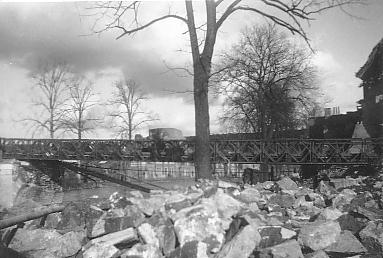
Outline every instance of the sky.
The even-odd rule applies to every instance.
[[[85,75],[92,80],[100,102],[105,101],[110,98],[115,82],[123,78],[131,78],[140,83],[142,90],[148,94],[149,99],[144,105],[145,110],[158,114],[159,120],[144,127],[138,132],[146,136],[149,128],[162,127],[174,127],[182,130],[185,135],[194,135],[194,116],[193,99],[190,93],[192,86],[192,78],[179,72],[169,71],[169,67],[190,67],[191,59],[185,25],[179,22],[172,20],[162,22],[136,34],[116,40],[118,33],[110,31],[95,35],[91,30],[95,17],[84,15],[89,13],[89,2],[42,2],[12,3],[0,1],[0,137],[31,137],[31,132],[21,120],[36,113],[31,105],[31,101],[36,92],[31,76],[45,60],[58,60],[66,62],[76,73]],[[355,17],[350,17],[338,9],[323,13],[305,27],[315,51],[313,62],[318,68],[321,88],[328,100],[327,107],[340,106],[341,113],[356,110],[356,101],[362,98],[362,90],[358,87],[361,81],[354,75],[366,61],[371,50],[383,37],[383,0],[370,0],[368,5],[348,9]],[[218,35],[215,51],[217,55],[238,41],[241,30],[245,27],[265,22],[264,18],[254,15],[242,14],[233,16],[222,28]],[[140,18],[143,22],[153,16],[171,11],[180,15],[184,14],[183,2],[144,1]],[[221,109],[220,99],[210,101],[211,133],[218,133],[222,131],[217,119]],[[108,130],[100,130],[87,137],[94,138],[111,138],[113,134]],[[195,3],[197,20],[203,13],[202,2]],[[39,137],[48,137],[47,133],[42,133]],[[101,106],[98,111],[102,112]]]

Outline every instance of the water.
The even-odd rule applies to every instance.
[[[12,183],[1,190],[9,193],[14,192],[11,206],[5,208],[11,208],[13,214],[18,215],[35,207],[43,205],[64,204],[74,201],[85,200],[91,198],[97,197],[102,199],[106,199],[115,192],[126,194],[133,189],[96,178],[85,180],[77,174],[66,169],[59,181],[51,179],[49,176],[25,162],[13,162]],[[158,181],[152,182],[168,189],[173,189],[181,187],[186,187],[195,183],[193,179],[175,179]]]

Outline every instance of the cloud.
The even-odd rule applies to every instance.
[[[47,60],[54,61],[64,61],[71,65],[75,71],[80,73],[89,71],[98,72],[110,68],[120,68],[126,76],[133,77],[140,81],[143,88],[153,94],[164,94],[164,90],[183,91],[191,88],[191,78],[184,78],[164,73],[166,68],[162,60],[167,57],[158,50],[153,49],[156,43],[149,39],[152,35],[143,33],[132,39],[127,37],[119,40],[113,38],[117,35],[110,33],[106,33],[99,36],[80,36],[89,33],[89,20],[80,19],[78,7],[75,3],[31,3],[27,4],[13,3],[0,4],[0,61],[14,64],[25,68],[31,72],[36,71],[41,63]],[[168,64],[182,63],[186,60],[182,57],[178,60],[167,60]],[[155,44],[150,50],[142,45]]]

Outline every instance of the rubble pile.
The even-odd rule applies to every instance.
[[[287,176],[276,182],[268,182],[242,186],[218,180],[202,180],[194,186],[179,191],[155,191],[149,194],[133,191],[126,195],[114,194],[107,200],[95,198],[85,201],[68,204],[62,212],[48,215],[43,223],[39,220],[32,221],[17,231],[8,247],[27,257],[73,257],[96,258],[118,257],[127,258],[158,258],[162,257],[177,258],[237,258],[241,257],[278,258],[373,257],[383,257],[383,224],[382,193],[383,179],[366,177],[333,179],[329,181],[321,181],[318,188],[314,190],[299,186]]]

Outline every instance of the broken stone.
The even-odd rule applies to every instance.
[[[50,257],[66,257],[71,256],[75,254],[81,249],[81,245],[83,240],[85,236],[85,232],[69,232],[63,235],[53,230],[45,229],[38,229],[32,230],[18,229],[9,246],[16,251],[21,252],[28,255],[32,257],[41,257],[42,254],[46,255],[50,255]]]
[[[338,253],[351,255],[355,254],[359,254],[367,252],[367,250],[352,233],[352,232],[346,230],[341,233],[340,236],[336,242],[325,249],[325,251],[329,253],[333,253],[337,254]]]
[[[157,246],[152,245],[148,244],[142,244],[138,243],[128,250],[124,252],[121,254],[121,258],[161,258],[163,257],[160,251]]]
[[[259,251],[258,257],[263,258],[304,258],[300,247],[297,241],[295,240],[288,240],[288,241],[281,243],[281,244],[266,248]]]
[[[72,202],[68,204],[67,204],[63,211],[61,212],[62,216],[62,220],[60,220],[59,224],[58,222],[57,229],[67,231],[77,230],[78,229],[85,228],[85,218],[84,214],[79,205]]]
[[[361,241],[366,248],[367,248],[370,253],[375,254],[382,254],[383,252],[383,221],[379,220],[377,221],[369,221],[367,225],[359,234]]]
[[[62,219],[62,217],[61,213],[52,213],[47,216],[44,224],[44,228],[49,229],[56,229],[59,223]]]
[[[207,258],[209,257],[207,253],[207,244],[203,242],[193,241],[192,241],[185,243],[185,244],[182,248],[178,248],[171,253],[168,257],[171,258]]]
[[[276,245],[281,243],[282,242],[281,227],[274,227],[270,226],[272,227],[263,227],[259,229],[260,237],[261,235],[261,240],[259,246],[260,248],[264,248]]]
[[[269,204],[276,204],[284,208],[288,208],[293,207],[295,202],[295,198],[291,195],[283,194],[273,194],[269,199]]]
[[[332,201],[332,205],[334,208],[338,208],[340,210],[346,210],[356,196],[357,195],[353,190],[349,189],[343,189],[339,194],[335,196]]]
[[[174,229],[181,247],[186,243],[192,241],[200,241],[205,242],[208,246],[209,251],[216,252],[220,249],[224,241],[225,229],[229,228],[229,224],[225,226],[224,221],[219,216],[215,202],[205,199],[204,203],[183,209],[172,216],[172,220],[174,221]]]
[[[359,185],[359,180],[351,178],[331,178],[330,180],[331,184],[335,187],[336,190],[344,188],[349,188],[347,187],[355,186]]]
[[[104,246],[106,247],[115,245],[120,243],[124,243],[133,242],[137,240],[138,239],[136,231],[132,228],[131,228],[126,229],[121,231],[108,234],[101,237],[90,240],[83,248],[83,250],[87,251],[86,250],[94,247],[91,246],[96,246],[95,249],[99,248],[99,246]]]
[[[225,244],[221,251],[217,254],[216,258],[229,258],[248,257],[253,251],[261,242],[261,236],[256,228],[251,225],[247,225],[237,234],[236,234],[232,240]]]
[[[149,224],[148,223],[144,223],[139,226],[137,230],[139,235],[142,239],[145,245],[146,244],[147,244],[155,246],[158,248],[160,247],[159,238],[158,240],[157,235],[154,228]]]
[[[323,209],[319,215],[317,219],[318,220],[336,220],[341,216],[344,214],[336,208],[332,208],[328,207],[324,209]]]
[[[320,250],[325,248],[331,245],[336,242],[340,234],[341,230],[338,222],[334,221],[327,221],[325,222],[316,222],[308,224],[302,227],[298,235],[298,239],[302,245],[310,248],[314,251]]]
[[[176,212],[184,208],[191,206],[191,201],[185,195],[181,194],[174,194],[176,195],[172,195],[166,200],[165,205],[165,210],[169,210],[173,209]]]
[[[82,257],[85,258],[114,258],[119,257],[121,252],[120,251],[119,249],[112,245],[107,246],[100,244],[96,243],[89,248],[83,252]]]
[[[276,183],[280,188],[282,190],[288,190],[297,191],[298,189],[298,187],[296,183],[288,177],[283,177],[282,179],[276,182]]]
[[[165,255],[165,256],[169,256],[171,252],[175,251],[176,243],[176,238],[173,225],[169,218],[168,220],[165,221],[164,225],[159,226],[155,228],[156,232],[156,234],[159,240],[160,248]]]
[[[329,258],[329,256],[322,250],[320,250],[313,253],[310,253],[306,255],[305,254],[305,258]]]
[[[215,195],[210,198],[210,199],[214,201],[216,206],[219,213],[222,218],[230,218],[236,215],[243,209],[244,209],[244,205],[239,201],[229,195],[225,193],[224,193],[222,189],[218,189]]]
[[[260,195],[259,191],[254,188],[250,187],[251,188],[247,188],[241,192],[240,191],[240,195],[236,197],[239,200],[245,203],[250,203],[257,202],[261,199],[261,195]]]

